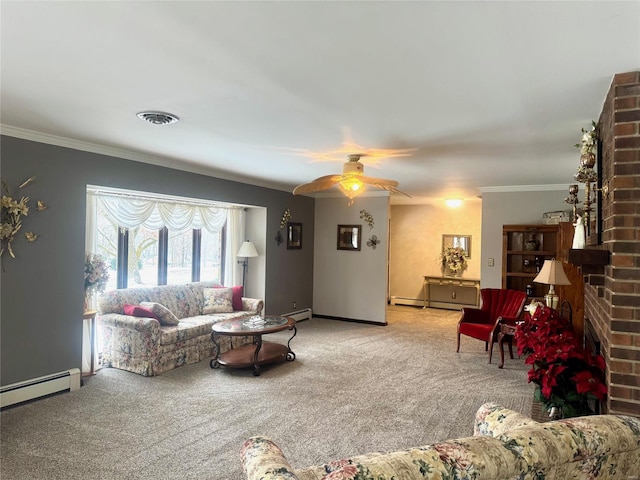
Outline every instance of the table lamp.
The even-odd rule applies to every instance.
[[[550,260],[545,260],[540,273],[534,278],[533,282],[551,285],[549,291],[544,297],[546,306],[555,309],[557,308],[559,302],[559,298],[554,289],[554,285],[569,285],[571,284],[564,271],[561,261],[552,259]]]

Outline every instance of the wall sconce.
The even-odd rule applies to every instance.
[[[451,208],[457,208],[461,206],[463,202],[463,200],[461,199],[446,199],[445,202],[446,205]]]

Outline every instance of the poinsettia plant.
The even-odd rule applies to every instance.
[[[548,411],[553,407],[560,409],[565,417],[572,417],[595,413],[595,402],[606,399],[605,366],[604,359],[599,355],[595,355],[583,348],[568,322],[560,317],[555,310],[540,304],[533,313],[526,314],[524,322],[518,325],[515,335],[519,354],[527,356],[525,362],[533,367],[528,373],[528,381],[536,384],[536,399],[542,402]]]

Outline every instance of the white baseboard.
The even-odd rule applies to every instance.
[[[74,368],[66,371],[44,376],[5,386],[0,389],[0,408],[1,408],[67,390],[72,391],[80,388],[80,381],[81,373],[79,368]]]
[[[310,308],[306,308],[304,309],[303,309],[292,312],[282,314],[282,316],[288,317],[292,317],[297,322],[304,320],[307,320],[312,318],[312,309]]]
[[[403,305],[420,306],[420,307],[424,306],[424,300],[420,299],[404,297],[395,296],[391,296],[390,303],[392,305]]]

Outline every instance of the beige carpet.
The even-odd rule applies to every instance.
[[[243,440],[258,433],[272,437],[283,449],[294,468],[355,454],[400,449],[471,434],[474,411],[485,401],[495,401],[528,415],[531,411],[533,387],[527,383],[526,368],[522,360],[507,360],[504,370],[497,369],[498,358],[488,365],[483,343],[463,336],[461,353],[455,354],[455,329],[459,313],[451,311],[397,306],[389,307],[389,323],[387,327],[318,319],[301,322],[292,344],[297,360],[264,368],[261,377],[253,377],[249,370],[211,370],[207,361],[178,368],[157,377],[147,378],[114,369],[103,369],[77,392],[63,394],[5,410],[1,414],[1,479],[243,479],[238,453]],[[287,342],[286,332],[279,332],[268,339]]]

